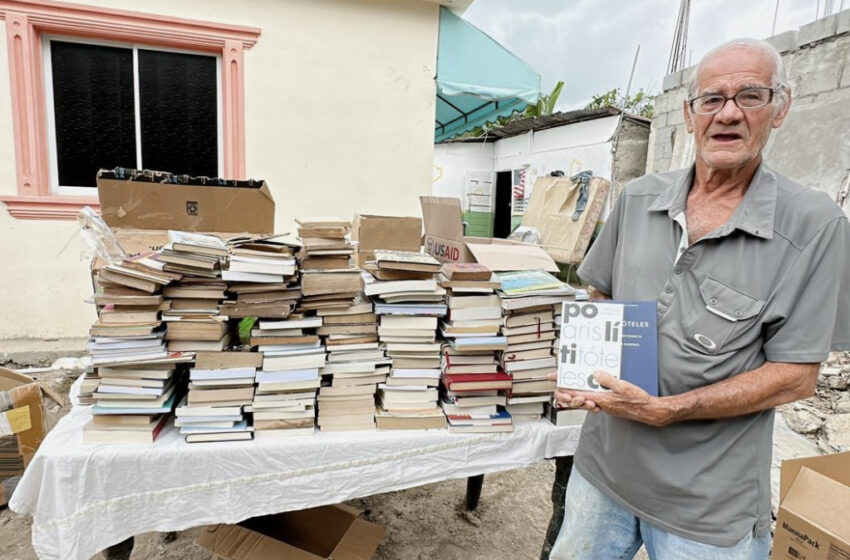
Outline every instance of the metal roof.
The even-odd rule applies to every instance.
[[[532,117],[516,120],[503,127],[487,131],[486,135],[474,138],[458,139],[447,140],[440,143],[463,142],[492,142],[526,133],[532,130],[537,131],[600,118],[619,115],[621,111],[613,106],[597,109],[584,109],[565,112],[559,112],[540,117]],[[641,116],[629,113],[623,113],[623,117],[630,121],[649,127],[651,120]]]

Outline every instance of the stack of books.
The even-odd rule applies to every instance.
[[[386,356],[383,348],[379,346],[377,334],[377,318],[373,311],[372,302],[362,295],[354,304],[347,307],[322,309],[318,311],[324,324],[318,331],[323,338],[328,352],[326,365],[321,371],[323,378],[318,397],[318,423],[321,431],[363,430],[375,428],[375,397],[377,384],[385,382],[390,372],[390,361]]]
[[[504,314],[502,332],[507,342],[507,347],[501,356],[501,367],[511,376],[513,381],[507,401],[507,409],[512,415],[515,422],[537,421],[544,415],[545,403],[550,403],[556,382],[547,380],[549,374],[557,373],[555,310],[560,308],[563,302],[575,300],[576,291],[549,273],[541,270],[500,273],[496,275],[503,284],[498,292],[501,298]]]
[[[445,427],[445,418],[438,404],[438,392],[441,344],[436,339],[437,321],[446,314],[445,290],[438,285],[436,277],[441,265],[430,256],[422,253],[375,250],[375,262],[367,265],[365,293],[375,299],[376,313],[379,317],[378,336],[392,362],[391,376],[378,387],[379,408],[376,413],[377,429],[416,429]]]
[[[223,263],[222,279],[227,282],[228,299],[220,306],[220,313],[232,319],[241,319],[246,317],[285,318],[293,312],[301,295],[295,255],[296,245],[267,238],[249,238],[228,239],[229,256]]]
[[[227,317],[220,314],[220,303],[225,297],[226,284],[221,281],[219,261],[228,255],[228,248],[221,239],[214,235],[168,230],[169,242],[162,250],[157,259],[172,259],[165,264],[165,269],[179,270],[183,276],[182,280],[167,287],[164,291],[165,297],[170,300],[170,309],[162,314],[168,326],[165,336],[169,351],[220,351],[227,347],[230,341]],[[179,258],[180,264],[170,262]]]
[[[263,356],[262,370],[256,372],[257,388],[251,408],[256,439],[283,437],[315,433],[316,395],[320,382],[320,369],[324,367],[326,360],[325,348],[315,330],[322,325],[321,317],[310,317],[299,314],[293,314],[284,320],[260,320],[256,328],[252,329],[250,342]]]
[[[161,321],[161,312],[168,307],[161,292],[163,287],[180,278],[180,274],[163,271],[153,255],[145,255],[103,267],[96,274],[96,292],[92,298],[98,309],[98,321],[91,327],[88,348],[92,356],[93,368],[86,375],[83,402],[93,404],[92,418],[84,428],[84,443],[152,443],[165,426],[179,395],[183,392],[180,365],[192,360],[192,355],[168,352],[163,341],[165,334]]]
[[[449,423],[449,430],[457,432],[476,432],[509,431],[513,428],[511,417],[504,409],[506,394],[511,384],[511,378],[500,369],[497,354],[506,349],[506,339],[499,334],[502,317],[501,300],[494,290],[500,285],[487,267],[479,264],[449,264],[442,267],[441,284],[450,293],[447,299],[448,313],[445,320],[441,322],[441,332],[445,341],[442,352],[442,364],[441,405]]]
[[[243,408],[253,403],[255,374],[262,361],[262,355],[255,352],[197,352],[195,365],[189,372],[189,394],[176,410],[175,424],[188,443],[243,440],[251,439],[253,430],[243,414]]]
[[[183,370],[181,366],[190,362],[193,358],[191,354],[175,353],[164,358],[123,362],[97,368],[98,385],[93,395],[92,419],[84,426],[83,441],[90,444],[103,443],[152,443],[164,428],[184,390]]]
[[[357,295],[362,289],[362,281],[359,269],[349,266],[354,249],[347,237],[351,228],[351,221],[330,217],[296,218],[299,225],[298,236],[303,246],[298,255],[299,265],[302,272],[302,299],[299,305],[299,311],[314,311],[318,309],[340,307],[353,304]]]

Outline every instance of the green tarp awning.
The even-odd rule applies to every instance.
[[[437,88],[435,142],[446,140],[502,116],[506,116],[515,111],[523,111],[526,105],[537,103],[540,87],[540,77],[535,70],[480,30],[442,6],[440,12],[437,72]]]

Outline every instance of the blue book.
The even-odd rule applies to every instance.
[[[622,335],[621,379],[640,387],[652,396],[659,396],[658,371],[657,328],[657,301],[612,301],[624,305],[624,315]]]

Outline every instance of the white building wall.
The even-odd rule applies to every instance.
[[[454,196],[462,198],[464,185],[470,173],[493,173],[495,143],[450,143],[436,145],[434,151],[434,180],[431,191],[434,196]]]
[[[276,203],[276,231],[293,231],[293,219],[300,215],[337,215],[348,218],[356,212],[383,214],[419,215],[419,195],[430,192],[432,179],[435,84],[439,5],[411,0],[243,0],[235,3],[216,0],[149,0],[141,4],[127,0],[89,0],[91,5],[258,27],[263,28],[258,43],[245,54],[246,146],[248,176],[268,180]],[[0,319],[0,339],[70,337],[84,336],[94,317],[94,310],[82,301],[90,294],[87,263],[79,259],[82,244],[76,239],[62,255],[59,251],[77,229],[74,222],[13,220],[0,203],[0,252],[6,308]],[[0,25],[0,194],[16,194],[13,140],[5,27]]]

